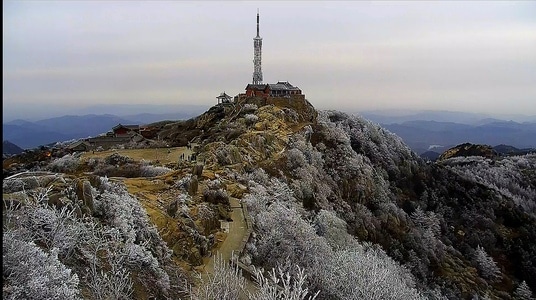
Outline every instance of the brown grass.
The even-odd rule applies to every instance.
[[[86,152],[82,154],[81,159],[86,161],[91,158],[104,158],[109,156],[113,154],[113,153],[117,153],[123,156],[127,156],[131,158],[136,161],[140,161],[143,160],[155,162],[157,161],[161,164],[174,163],[178,161],[181,154],[185,153],[185,156],[193,154],[191,153],[193,152],[185,147],[175,147],[171,148],[162,148],[140,149],[125,149],[109,150],[97,152]]]

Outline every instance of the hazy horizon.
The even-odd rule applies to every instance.
[[[232,96],[241,93],[251,80],[253,69],[253,38],[256,32],[256,11],[260,9],[260,34],[263,39],[263,66],[264,82],[269,83],[285,80],[301,88],[310,102],[319,109],[336,109],[346,111],[397,110],[443,110],[493,115],[536,115],[536,2],[521,1],[375,2],[348,1],[338,2],[246,2],[126,1],[8,1],[3,1],[3,120],[43,116],[60,116],[66,111],[79,111],[85,106],[111,104],[214,105],[220,92],[225,91]]]
[[[68,116],[101,115],[109,114],[123,117],[126,116],[147,114],[162,115],[167,115],[175,113],[203,113],[216,103],[210,104],[178,104],[172,105],[159,104],[155,105],[147,104],[108,104],[94,105],[72,109],[46,111],[46,113],[36,109],[37,114],[26,114],[18,117],[12,116],[8,118],[4,118],[3,123],[9,123],[13,121],[20,120],[28,121],[32,122],[59,117]],[[425,120],[460,123],[459,119],[466,120],[484,120],[488,118],[493,118],[505,121],[513,121],[521,123],[526,122],[536,123],[536,115],[522,114],[490,114],[443,110],[422,110],[400,109],[357,110],[349,109],[342,109],[345,113],[362,115],[366,117],[370,115],[399,117],[423,115],[428,116]],[[463,123],[471,123],[469,122],[460,122]]]

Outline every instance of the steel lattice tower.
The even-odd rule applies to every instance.
[[[254,65],[253,80],[253,84],[262,84],[263,80],[262,70],[261,65],[262,43],[262,39],[259,35],[259,12],[257,12],[257,34],[255,38],[254,39],[254,59],[253,61]]]

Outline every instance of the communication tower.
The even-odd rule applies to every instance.
[[[259,35],[259,10],[257,13],[257,34],[255,38],[254,39],[254,57],[253,61],[254,65],[253,80],[253,84],[262,84],[263,82],[263,78],[261,65],[262,45],[262,39]]]

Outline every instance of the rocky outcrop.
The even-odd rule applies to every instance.
[[[258,130],[276,129],[275,126],[290,123],[312,123],[316,122],[318,114],[312,105],[303,97],[280,98],[276,97],[265,98],[255,97],[250,97],[241,100],[239,103],[228,104],[224,105],[220,104],[212,107],[200,116],[189,120],[166,124],[159,134],[160,138],[175,146],[185,146],[190,142],[194,140],[205,144],[219,141],[225,143],[229,143],[250,130],[253,122],[253,129]],[[258,121],[245,120],[244,117],[249,114],[258,116]],[[258,111],[253,111],[246,109],[249,107],[258,107]],[[279,121],[273,122],[274,118]],[[274,116],[272,113],[278,113]]]
[[[438,157],[439,161],[445,160],[449,158],[456,157],[480,156],[487,158],[492,158],[497,157],[497,153],[491,146],[487,145],[483,145],[467,143],[465,143],[456,146],[446,151]]]
[[[249,97],[242,100],[237,104],[241,105],[250,104],[254,104],[260,107],[272,105],[277,107],[281,109],[290,109],[296,112],[299,122],[315,122],[318,115],[317,111],[315,109],[310,102],[301,95],[296,95],[288,98],[284,97]]]
[[[89,214],[91,214],[95,211],[94,208],[94,198],[92,192],[92,188],[91,183],[87,180],[77,180],[75,181],[76,189],[76,194],[78,199],[81,203],[81,208],[82,212]]]

